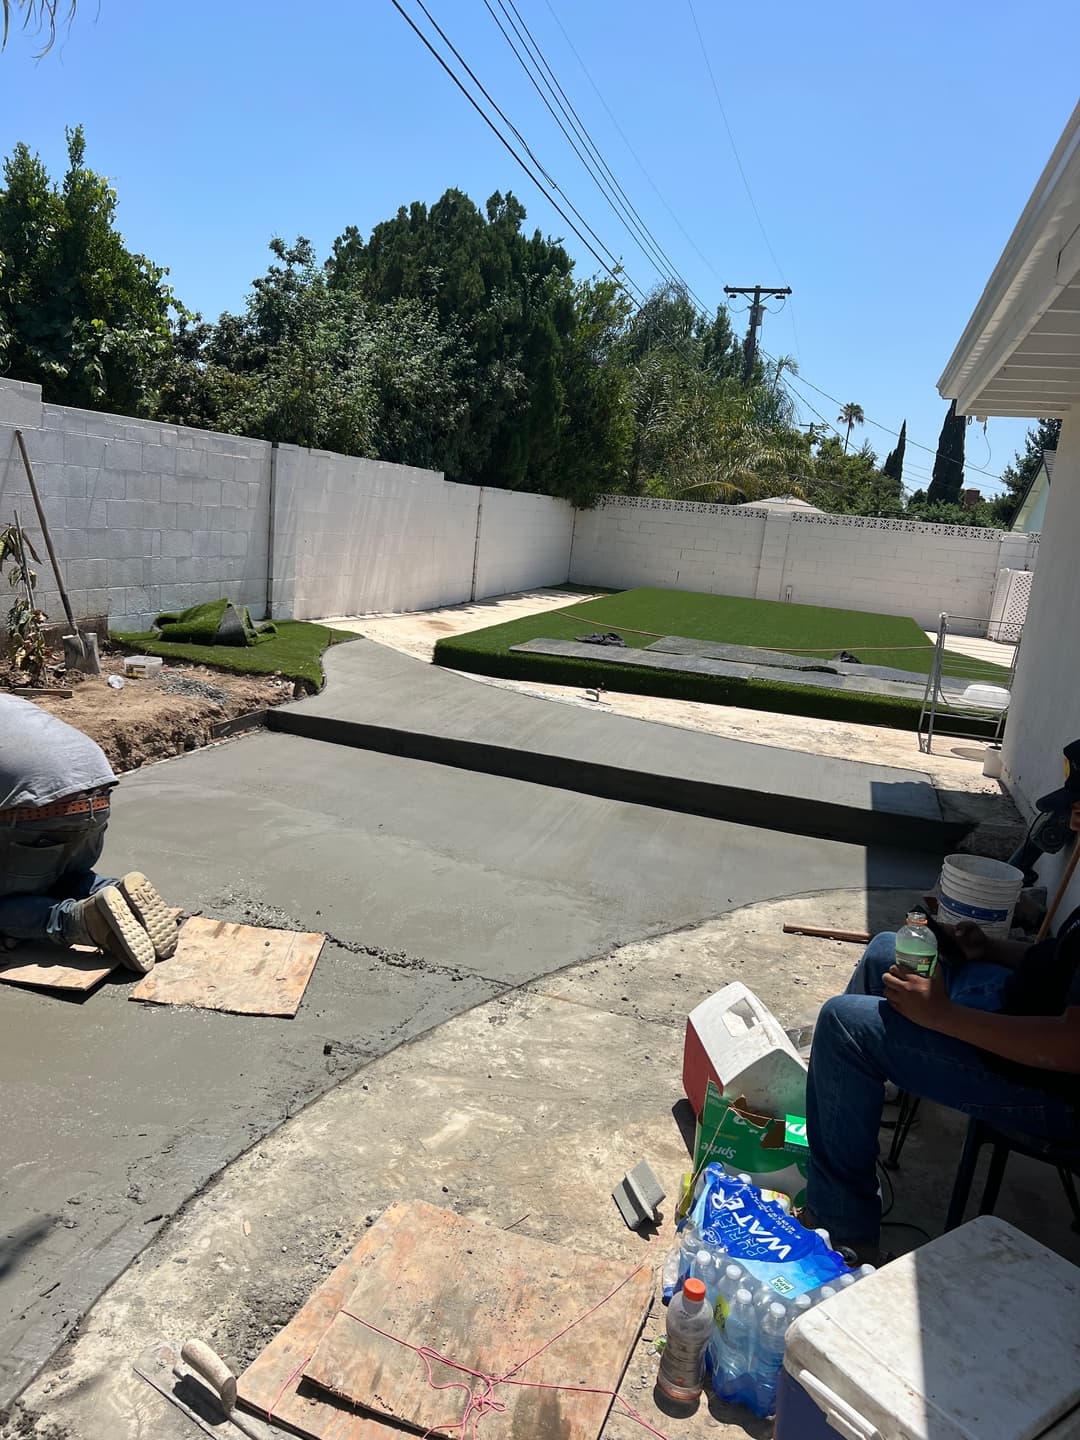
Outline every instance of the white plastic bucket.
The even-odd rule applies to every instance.
[[[1023,872],[1009,864],[984,857],[964,854],[946,856],[941,874],[939,912],[941,920],[949,924],[971,921],[979,925],[988,935],[1006,938],[1011,927],[1013,912],[1023,884]]]

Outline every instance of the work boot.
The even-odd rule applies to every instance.
[[[72,943],[91,944],[120,961],[126,968],[144,975],[153,968],[155,961],[154,946],[149,935],[131,909],[117,886],[107,886],[88,899],[77,902],[74,908],[71,930]]]
[[[149,880],[140,872],[128,872],[119,882],[119,888],[128,905],[151,939],[156,958],[160,960],[169,958],[174,954],[178,941],[178,926],[173,914]]]

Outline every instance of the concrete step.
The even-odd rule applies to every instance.
[[[368,641],[360,640],[330,650],[326,657],[328,684],[320,695],[269,711],[266,723],[275,731],[688,814],[863,845],[886,845],[942,853],[955,845],[972,826],[966,820],[946,819],[933,783],[926,774],[757,745],[570,705],[490,685],[419,661]]]

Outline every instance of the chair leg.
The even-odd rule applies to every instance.
[[[999,1143],[993,1146],[986,1182],[978,1214],[983,1215],[993,1214],[998,1198],[1010,1150],[1007,1145]]]
[[[889,1152],[883,1164],[888,1170],[896,1170],[899,1166],[900,1156],[920,1107],[920,1097],[904,1092],[901,1099]]]
[[[963,1149],[955,1178],[944,1227],[946,1232],[956,1228],[962,1223],[973,1183],[975,1170],[983,1140],[982,1127],[978,1120],[970,1119]]]
[[[1080,1200],[1078,1196],[1073,1172],[1064,1167],[1059,1167],[1058,1172],[1073,1216],[1072,1229],[1080,1234]]]

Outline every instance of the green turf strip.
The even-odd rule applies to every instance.
[[[319,690],[323,682],[321,656],[329,646],[355,639],[355,635],[322,625],[298,621],[276,621],[276,633],[250,648],[244,647],[167,642],[159,639],[156,632],[138,633],[114,633],[111,637],[114,642],[133,652],[160,656],[166,659],[180,660],[241,674],[281,674],[295,680],[301,680]]]
[[[920,707],[917,701],[791,686],[770,680],[742,680],[605,663],[600,649],[596,661],[511,652],[513,646],[538,638],[573,640],[593,631],[618,630],[629,648],[644,648],[666,634],[830,658],[843,648],[866,664],[890,666],[926,675],[935,647],[913,619],[904,617],[691,592],[641,588],[609,595],[438,641],[434,657],[437,664],[481,674],[581,687],[598,684],[614,690],[907,728],[916,727]],[[967,680],[1004,684],[1009,676],[1005,668],[957,655],[946,655],[945,672]]]

